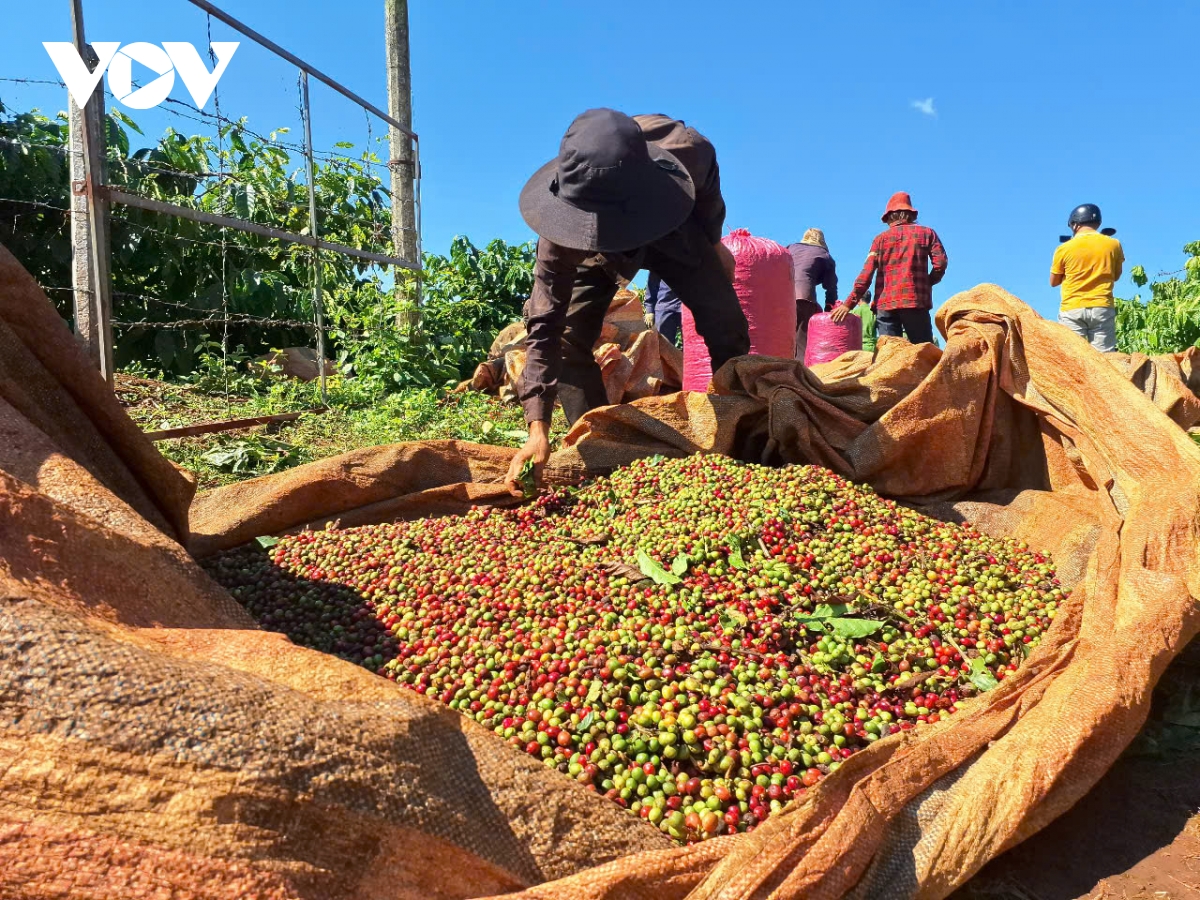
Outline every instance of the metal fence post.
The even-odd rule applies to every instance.
[[[315,167],[311,128],[311,109],[309,95],[308,73],[301,68],[300,73],[305,145],[309,209],[309,229],[313,238],[319,237],[316,209]],[[327,404],[327,396],[325,366],[325,344],[322,291],[322,274],[319,248],[315,246],[312,249],[314,271],[313,280],[313,308],[315,318],[320,392],[322,404]]]
[[[414,299],[418,307],[423,303],[423,252],[422,229],[422,200],[421,196],[422,186],[422,165],[420,155],[419,141],[414,137],[413,141],[415,177],[415,207],[414,211],[415,227],[415,256],[414,261],[416,273]]]
[[[81,338],[106,381],[111,385],[113,381],[112,305],[110,263],[109,204],[103,193],[105,152],[103,87],[98,86],[81,110],[72,101],[70,122],[72,194],[72,232],[73,242],[76,333]],[[72,0],[71,7],[74,44],[81,58],[94,68],[98,61],[92,48],[86,43],[81,0]]]

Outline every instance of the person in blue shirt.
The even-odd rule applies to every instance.
[[[644,305],[646,312],[646,324],[655,329],[672,344],[678,346],[681,332],[681,302],[675,292],[655,273],[651,271],[648,276]]]

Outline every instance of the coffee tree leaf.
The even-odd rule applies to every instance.
[[[652,579],[656,584],[665,585],[679,584],[681,580],[678,576],[666,570],[656,561],[639,548],[637,556],[638,567],[642,574]]]

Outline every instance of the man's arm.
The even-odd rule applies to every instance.
[[[825,276],[822,283],[825,299],[825,309],[829,310],[838,303],[838,281],[836,271],[836,264],[832,257],[829,257],[827,261]]]
[[[878,240],[876,239],[873,243],[862,270],[856,279],[850,294],[844,301],[844,305],[851,309],[857,304],[868,290],[872,279],[877,271],[879,261]]]
[[[522,469],[527,462],[533,462],[533,485],[540,487],[543,468],[550,455],[549,426],[554,406],[562,356],[561,341],[577,268],[589,254],[560,247],[539,239],[533,290],[526,308],[526,363],[518,389],[530,436],[512,460],[506,479],[507,488],[516,496],[522,496],[524,491],[521,479]]]
[[[1064,257],[1066,244],[1062,244],[1056,249],[1052,258],[1052,262],[1050,274],[1050,287],[1059,287],[1063,282],[1065,275],[1065,268]]]
[[[711,156],[711,165],[703,182],[695,184],[696,196],[694,211],[711,243],[716,244],[720,242],[727,211],[721,188],[721,182],[719,169],[714,150],[709,143],[705,157]]]
[[[735,276],[736,262],[730,250],[720,241],[727,210],[721,189],[719,168],[716,158],[715,149],[705,138],[693,129],[688,132],[699,140],[695,155],[703,161],[700,166],[693,166],[694,169],[706,169],[706,176],[695,184],[696,196],[693,214],[698,220],[707,238],[713,245],[725,271],[732,284]]]
[[[834,322],[841,322],[867,292],[871,281],[878,267],[878,260],[877,241],[874,241],[863,268],[855,282],[852,291],[842,303],[834,308],[830,315]]]
[[[526,362],[519,388],[519,396],[527,422],[550,421],[554,406],[561,363],[561,341],[577,269],[587,256],[585,252],[560,247],[546,240],[539,240],[532,293],[526,308]]]
[[[936,285],[941,281],[946,273],[948,266],[948,257],[941,241],[936,232],[930,229],[931,238],[930,257],[931,264],[930,285]]]
[[[1122,246],[1118,243],[1115,254],[1115,261],[1114,282],[1118,281],[1121,277],[1123,273],[1123,264],[1125,260]]]

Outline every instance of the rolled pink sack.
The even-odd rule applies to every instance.
[[[839,323],[833,321],[829,313],[818,313],[809,320],[807,346],[804,361],[806,367],[834,360],[844,353],[862,350],[862,321],[857,315],[849,315]]]
[[[731,251],[736,263],[733,285],[749,326],[750,354],[792,358],[794,351],[796,316],[791,254],[781,245],[771,240],[753,236],[747,229],[736,229],[723,238],[722,243]],[[685,306],[682,311],[683,357],[682,387],[686,391],[706,391],[713,373],[707,345],[698,333],[690,310]]]

